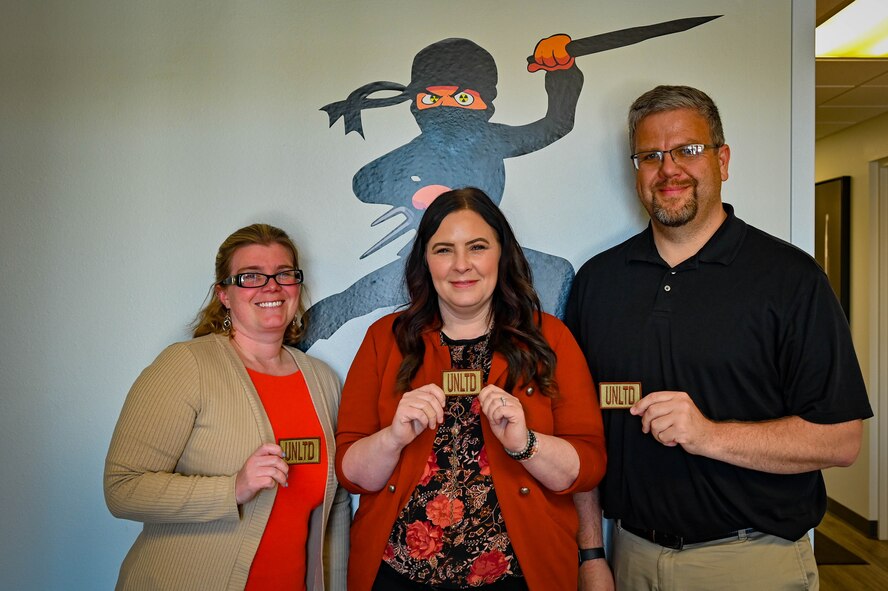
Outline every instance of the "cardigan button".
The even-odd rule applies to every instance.
[[[529,387],[526,389],[526,393],[528,396],[532,396],[534,393],[534,389],[533,387]]]
[[[527,487],[521,487],[519,490],[519,494],[523,496],[525,496],[529,495],[530,491],[531,490]]]
[[[388,491],[393,494],[396,490],[396,486],[394,484],[390,484],[388,487]]]

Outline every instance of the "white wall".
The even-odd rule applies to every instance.
[[[399,243],[360,261],[357,257],[395,224],[368,228],[385,207],[362,204],[351,194],[351,176],[359,167],[417,134],[406,105],[364,112],[366,139],[343,135],[341,123],[329,130],[320,106],[342,98],[362,84],[377,80],[408,81],[412,58],[422,47],[448,36],[468,37],[488,49],[498,62],[500,79],[495,121],[520,125],[541,116],[546,106],[542,78],[523,71],[536,40],[558,31],[579,37],[689,16],[726,15],[696,30],[580,59],[586,80],[573,133],[543,151],[508,162],[504,207],[524,244],[566,258],[575,265],[640,228],[644,220],[634,199],[622,121],[632,98],[658,83],[685,83],[709,90],[720,106],[734,157],[725,196],[750,223],[788,239],[793,224],[790,194],[811,195],[807,187],[790,186],[791,166],[809,166],[791,161],[791,1],[644,0],[642,11],[604,0],[579,3],[572,0],[425,4],[404,0],[385,2],[132,2],[48,0],[0,2],[0,275],[4,294],[0,338],[0,500],[0,571],[5,589],[106,589],[112,587],[121,559],[141,526],[112,518],[104,506],[101,487],[102,459],[129,384],[166,344],[187,337],[186,325],[201,305],[211,281],[214,250],[231,230],[260,219],[288,229],[302,248],[309,289],[314,300],[339,291],[395,257]],[[332,360],[345,367],[347,353]]]
[[[815,174],[817,182],[847,175],[851,177],[851,315],[850,322],[855,345],[864,375],[868,383],[875,368],[871,362],[870,285],[870,188],[869,163],[888,157],[888,115],[883,115],[816,142]],[[870,520],[877,520],[876,503],[871,486],[877,475],[871,466],[871,457],[874,457],[877,434],[869,420],[865,424],[864,443],[858,461],[851,468],[827,470],[825,474],[829,496]],[[875,393],[870,390],[870,398],[875,409]]]

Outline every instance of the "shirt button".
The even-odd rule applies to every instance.
[[[667,285],[664,287],[664,291],[668,292],[671,291],[671,286]]]
[[[396,487],[394,484],[390,484],[388,487],[388,489],[390,493],[394,493],[396,491]]]
[[[531,490],[527,487],[521,487],[519,490],[520,495],[525,496],[529,495],[530,491]]]
[[[533,387],[529,387],[526,389],[526,393],[528,396],[532,396],[534,392],[534,388]]]

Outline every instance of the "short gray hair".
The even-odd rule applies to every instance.
[[[706,119],[709,125],[712,144],[721,145],[725,143],[722,125],[718,109],[712,99],[706,94],[698,89],[687,86],[674,86],[660,85],[645,93],[635,100],[629,110],[628,119],[629,142],[631,150],[635,151],[635,136],[637,126],[641,120],[650,115],[661,112],[679,109],[691,109]]]

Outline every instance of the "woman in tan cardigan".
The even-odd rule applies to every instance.
[[[301,273],[296,247],[283,231],[261,223],[237,230],[220,246],[216,259],[216,281],[210,303],[198,315],[193,340],[171,345],[141,374],[127,396],[106,459],[104,483],[106,502],[114,516],[144,522],[144,527],[122,564],[118,589],[256,589],[344,590],[350,511],[348,495],[337,485],[334,473],[334,435],[340,383],[327,365],[283,344],[297,342],[302,333]]]

